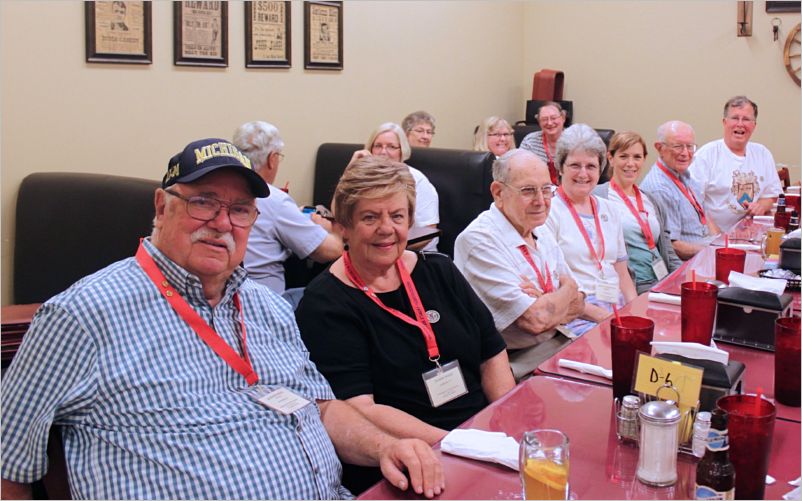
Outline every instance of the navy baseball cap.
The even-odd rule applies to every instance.
[[[182,152],[176,154],[169,160],[167,172],[162,181],[162,188],[166,188],[177,183],[190,183],[218,169],[225,168],[231,169],[245,177],[255,197],[263,198],[269,196],[269,189],[267,183],[258,173],[253,170],[250,159],[246,156],[235,146],[227,140],[216,138],[208,138],[195,141],[187,145]]]

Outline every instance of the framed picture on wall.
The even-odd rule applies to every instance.
[[[291,1],[245,1],[245,31],[246,67],[253,68],[289,68],[291,64]]]
[[[339,70],[343,69],[343,7],[342,2],[314,1],[304,1],[304,68],[309,69],[324,69]]]
[[[113,63],[152,64],[152,18],[151,1],[85,1],[86,62]]]
[[[224,1],[174,1],[174,64],[182,66],[228,67],[228,4]]]

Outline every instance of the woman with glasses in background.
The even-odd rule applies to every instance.
[[[554,158],[557,142],[564,129],[566,118],[566,113],[562,108],[559,103],[552,101],[547,101],[540,106],[535,117],[541,129],[525,136],[519,147],[530,151],[534,153],[544,161],[548,165],[551,178],[553,184],[559,185],[559,176],[555,165]]]
[[[620,211],[612,202],[596,197],[592,193],[606,164],[607,151],[604,142],[592,128],[584,124],[576,124],[565,130],[556,144],[555,164],[562,178],[562,183],[554,197],[546,224],[559,244],[581,290],[587,294],[584,317],[596,323],[610,315],[613,305],[621,306],[633,300],[638,294],[627,267],[628,256],[623,234]],[[579,335],[594,325],[589,324],[572,330]]]
[[[508,151],[515,147],[513,132],[512,128],[507,121],[502,118],[495,116],[491,116],[483,121],[475,132],[474,143],[474,151],[490,151],[498,158]]]
[[[395,123],[389,122],[382,124],[373,131],[365,145],[365,149],[356,151],[351,158],[349,165],[359,159],[370,155],[387,158],[399,162],[406,162],[411,154],[410,145],[402,127]],[[427,227],[436,228],[439,221],[439,197],[435,188],[423,173],[411,166],[407,165],[415,181],[416,197],[414,220],[414,227]],[[437,251],[438,237],[412,247],[416,250]]]
[[[648,291],[659,281],[682,264],[673,249],[666,228],[665,215],[662,208],[657,204],[635,184],[647,155],[646,143],[640,135],[634,132],[627,131],[616,133],[612,138],[607,156],[612,172],[612,177],[609,183],[597,186],[592,193],[602,199],[608,199],[616,204],[620,212],[628,258],[628,266],[633,275],[638,294]]]
[[[409,143],[411,147],[430,147],[432,139],[435,134],[435,120],[433,116],[425,111],[416,111],[406,116],[403,120],[401,125],[406,134]]]

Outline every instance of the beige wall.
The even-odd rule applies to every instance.
[[[736,3],[731,1],[657,1],[627,0],[617,1],[573,0],[561,1],[542,0],[527,3],[523,84],[531,83],[532,74],[542,68],[558,69],[565,72],[564,99],[574,100],[574,122],[585,122],[599,128],[628,129],[641,133],[650,145],[654,142],[657,126],[671,118],[686,121],[695,128],[699,145],[722,136],[722,107],[729,97],[744,93],[759,105],[758,126],[752,139],[765,145],[772,151],[776,162],[792,165],[792,178],[799,180],[800,152],[800,88],[790,78],[783,65],[783,46],[786,35],[800,20],[799,14],[765,14],[765,1],[754,1],[753,37],[736,37]],[[774,43],[771,30],[771,19],[775,16],[782,20],[780,39]],[[655,158],[654,148],[650,147],[649,166]]]
[[[576,119],[600,127],[638,130],[653,142],[656,125],[676,117],[694,124],[699,144],[720,136],[720,110],[726,97],[744,92],[760,104],[759,125],[754,138],[771,148],[777,161],[800,166],[800,93],[782,68],[782,42],[773,43],[763,0],[755,2],[754,37],[735,37],[735,3],[727,1],[610,1],[546,0],[525,2],[419,1],[345,2],[345,70],[337,72],[303,70],[302,3],[292,3],[292,68],[288,70],[245,70],[244,65],[243,4],[229,3],[229,67],[225,69],[177,68],[172,63],[172,3],[153,2],[154,63],[149,66],[85,64],[83,1],[0,1],[0,175],[2,183],[2,305],[10,302],[15,203],[19,183],[27,174],[39,171],[98,172],[159,179],[170,156],[191,140],[211,136],[229,137],[244,120],[263,119],[275,123],[285,136],[287,157],[276,183],[288,182],[299,204],[310,200],[315,148],[326,141],[363,142],[376,124],[389,120],[400,121],[406,113],[423,107],[438,118],[435,146],[469,148],[473,127],[486,116],[497,113],[512,121],[522,119],[534,72],[547,67],[566,72],[565,97],[574,101]],[[783,38],[800,15],[781,14]]]
[[[10,303],[15,202],[19,183],[27,174],[39,171],[73,171],[98,172],[161,179],[169,157],[191,140],[209,136],[230,137],[236,127],[247,120],[262,119],[278,125],[286,142],[286,158],[275,184],[290,182],[290,190],[300,204],[311,199],[314,155],[322,142],[364,142],[373,128],[383,121],[400,121],[409,112],[423,108],[437,117],[436,146],[470,148],[473,129],[486,115],[497,114],[513,119],[522,118],[521,48],[524,4],[487,2],[345,2],[344,11],[344,71],[333,72],[303,70],[303,21],[301,2],[292,2],[292,68],[288,70],[253,70],[244,68],[244,7],[240,1],[229,5],[229,67],[225,69],[179,68],[172,64],[172,2],[153,2],[154,63],[148,66],[85,64],[83,1],[1,1],[0,10],[2,146],[2,304]]]

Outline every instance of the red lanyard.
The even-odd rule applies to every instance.
[[[547,163],[552,184],[557,185],[559,184],[559,179],[555,165],[553,157],[550,152],[545,134],[542,134],[542,140],[545,153],[547,157]]]
[[[657,165],[673,182],[693,207],[696,211],[700,219],[700,221],[704,226],[706,223],[706,218],[703,209],[699,204],[691,190],[687,189],[685,185],[678,179],[676,175],[668,169],[658,160]]]
[[[413,309],[416,319],[413,319],[407,315],[393,308],[386,306],[369,287],[365,285],[352,263],[348,251],[342,253],[346,275],[356,287],[363,291],[374,303],[397,318],[420,329],[424,338],[430,360],[437,362],[440,356],[439,350],[434,333],[414,284],[400,257],[395,264]]]
[[[573,204],[565,193],[561,185],[558,189],[558,193],[568,208],[579,230],[583,237],[590,252],[592,258],[595,262],[599,270],[603,269],[601,262],[604,259],[605,247],[604,237],[602,231],[594,197],[590,195],[591,208],[595,223],[596,231],[600,241],[600,246],[601,250],[599,255],[594,248],[589,235],[582,222]]]
[[[547,263],[545,263],[545,269],[547,280],[544,281],[543,276],[534,261],[526,245],[524,244],[517,247],[523,255],[525,259],[535,271],[541,290],[545,293],[550,293],[554,291],[553,281]]]
[[[630,199],[619,185],[611,178],[610,183],[611,186],[624,202],[624,203],[635,218],[643,233],[650,250],[655,248],[656,246],[651,229],[648,223],[648,212],[646,219],[641,218],[640,214],[646,212],[644,208],[642,197],[639,188],[635,185],[632,186],[634,191],[637,204],[637,209],[633,205]]]
[[[233,297],[233,301],[239,312],[239,317],[242,334],[243,358],[233,349],[213,330],[169,283],[141,242],[136,255],[136,260],[174,310],[205,343],[233,369],[245,378],[248,384],[252,385],[258,382],[258,376],[253,369],[248,356],[246,345],[246,333],[241,304],[237,293]]]

